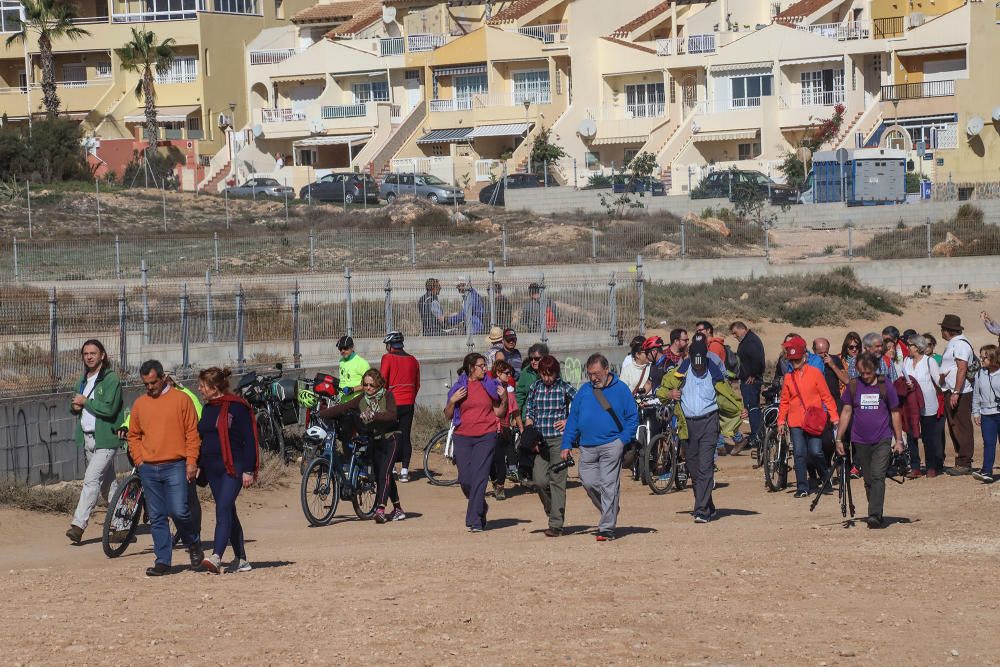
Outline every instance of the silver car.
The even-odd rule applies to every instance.
[[[252,178],[240,185],[227,188],[228,195],[234,197],[249,197],[266,196],[282,198],[285,197],[294,198],[294,188],[283,185],[274,178]]]
[[[423,173],[402,173],[400,174],[390,174],[386,176],[380,188],[379,197],[388,203],[392,203],[397,196],[409,195],[423,197],[434,203],[465,204],[465,195],[462,189],[450,185],[434,175]]]

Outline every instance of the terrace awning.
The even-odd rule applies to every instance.
[[[298,148],[331,145],[353,144],[357,142],[370,140],[372,135],[368,134],[355,134],[351,135],[327,135],[312,137],[294,141],[293,146]]]
[[[712,65],[709,70],[713,73],[718,73],[754,70],[765,71],[771,71],[774,64],[770,61],[759,61],[755,62],[728,64],[722,64]]]
[[[757,138],[759,131],[758,129],[718,131],[696,133],[692,140],[697,143],[703,142],[745,140]]]
[[[200,105],[191,105],[189,106],[165,106],[156,108],[158,122],[173,121],[185,121],[189,115],[200,111]],[[134,114],[126,115],[124,119],[125,123],[144,123],[146,119],[144,113],[136,113]]]
[[[479,65],[461,66],[436,68],[432,70],[435,77],[444,76],[466,75],[485,74],[487,70],[484,63]]]
[[[478,126],[465,136],[469,139],[485,137],[510,136],[521,136],[528,132],[531,127],[531,123],[516,123],[514,124],[488,125]]]
[[[417,140],[417,144],[446,143],[464,142],[472,131],[472,128],[454,128],[450,129],[432,130]]]
[[[594,146],[605,145],[630,144],[643,144],[649,139],[648,135],[636,135],[632,136],[616,136],[598,137],[591,142]]]

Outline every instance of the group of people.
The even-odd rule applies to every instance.
[[[461,279],[456,286],[462,305],[456,312],[446,313],[440,302],[441,284],[437,278],[428,278],[425,283],[425,294],[420,297],[417,302],[423,336],[438,336],[457,332],[463,327],[467,327],[472,334],[484,334],[489,326],[488,303],[475,288]],[[524,331],[540,332],[543,321],[547,331],[556,331],[558,327],[558,308],[556,303],[545,295],[543,284],[533,282],[527,288],[528,300],[521,305],[518,318],[518,326]],[[512,302],[503,294],[503,286],[495,280],[492,284],[492,321],[502,329],[511,329],[514,325]]]
[[[120,378],[111,368],[103,343],[91,338],[80,348],[84,370],[69,408],[76,416],[75,439],[84,452],[86,467],[81,495],[66,537],[79,545],[100,495],[109,501],[116,490],[115,454],[126,438],[128,455],[140,475],[154,547],[155,563],[145,571],[148,576],[161,576],[171,571],[173,544],[168,518],[172,520],[189,554],[192,568],[221,574],[226,547],[231,545],[235,556],[228,570],[241,573],[252,569],[246,555],[243,531],[235,505],[240,491],[256,481],[260,459],[256,422],[249,404],[230,390],[230,371],[216,367],[208,368],[199,373],[198,389],[203,401],[167,376],[160,361],[146,360],[138,370],[146,392],[126,410]],[[196,487],[209,486],[216,504],[216,525],[211,554],[205,555],[201,539],[201,512]],[[119,530],[112,537],[119,540],[127,538],[128,530]]]
[[[624,453],[634,446],[640,417],[638,405],[652,397],[673,405],[687,471],[694,490],[693,520],[707,524],[717,513],[713,497],[716,457],[739,453],[761,436],[761,397],[768,365],[762,339],[740,320],[729,325],[735,352],[707,321],[700,321],[691,335],[684,327],[671,330],[668,338],[636,336],[617,375],[605,355],[593,354],[585,361],[586,382],[577,388],[562,378],[560,363],[544,343],[534,343],[522,358],[514,328],[491,327],[484,353],[469,353],[449,391],[443,413],[454,425],[454,456],[467,504],[465,522],[471,533],[487,529],[489,485],[496,501],[505,499],[505,481],[516,480],[537,492],[548,522],[545,537],[562,536],[566,517],[566,486],[573,449],[579,448],[579,479],[599,514],[596,540],[614,540],[620,506],[620,479]],[[936,355],[937,337],[887,325],[880,334],[847,333],[838,356],[824,337],[808,342],[794,331],[785,336],[770,382],[778,390],[778,432],[791,441],[798,499],[817,492],[835,454],[850,460],[852,477],[864,476],[870,528],[882,527],[886,476],[893,454],[909,453],[909,478],[971,475],[984,483],[991,483],[1000,425],[1000,346],[973,347],[958,316],[949,314],[939,323],[944,350]],[[125,432],[129,455],[142,478],[156,559],[146,573],[153,577],[170,572],[172,544],[167,517],[173,520],[195,568],[219,573],[227,546],[234,550],[233,572],[250,570],[235,502],[241,490],[254,482],[261,458],[251,406],[230,390],[228,370],[213,367],[200,372],[198,388],[203,401],[168,377],[159,361],[146,361],[139,370],[146,392],[126,411],[120,382],[100,341],[90,339],[80,348],[84,371],[70,406],[77,418],[76,441],[83,449],[87,466],[79,503],[66,536],[79,544],[99,496],[115,493],[114,455]],[[370,435],[377,486],[375,519],[379,524],[405,519],[396,483],[410,481],[411,431],[420,378],[420,363],[404,349],[404,336],[390,331],[378,371],[357,353],[349,335],[339,338],[341,403],[319,413],[325,419],[352,417],[353,428]],[[201,545],[197,484],[210,486],[217,507],[213,551],[206,556]],[[973,423],[982,429],[982,464],[973,469]],[[954,449],[954,465],[945,468],[944,435],[946,427]],[[984,312],[980,315],[989,332],[1000,336],[1000,326]],[[441,288],[428,280],[428,296]]]

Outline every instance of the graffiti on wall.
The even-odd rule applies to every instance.
[[[65,394],[12,401],[0,404],[0,449],[3,459],[3,474],[8,480],[28,484],[48,483],[75,478],[78,454],[73,438],[75,421],[68,411],[69,396]]]
[[[583,361],[576,357],[567,357],[560,363],[561,369],[561,377],[569,384],[575,386],[580,386],[586,379],[583,365]],[[610,363],[610,370],[616,377],[619,373],[617,364]]]

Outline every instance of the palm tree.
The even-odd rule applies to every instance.
[[[16,19],[21,29],[7,37],[5,44],[9,47],[16,42],[24,43],[27,49],[28,35],[36,35],[41,59],[43,102],[48,118],[54,118],[58,115],[60,103],[56,90],[55,65],[52,50],[53,40],[63,36],[75,41],[91,34],[87,31],[74,25],[72,21],[77,17],[77,11],[73,4],[59,0],[21,0],[24,12],[24,20]],[[29,86],[31,76],[29,71],[27,77]]]
[[[149,147],[155,147],[157,140],[157,123],[155,80],[154,74],[165,75],[170,71],[175,55],[174,48],[175,40],[171,37],[158,42],[155,34],[151,31],[139,30],[133,27],[131,40],[122,47],[115,49],[123,70],[139,74],[140,78],[134,91],[137,99],[144,100],[145,108],[145,134]]]

